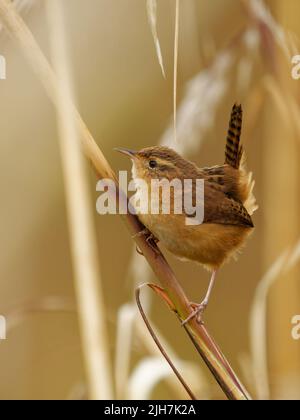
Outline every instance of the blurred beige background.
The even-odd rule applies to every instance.
[[[222,268],[206,317],[209,328],[237,372],[251,389],[250,375],[245,375],[240,362],[249,352],[249,316],[256,288],[265,272],[280,254],[299,240],[299,131],[292,129],[286,118],[290,111],[284,101],[276,99],[276,90],[268,78],[273,71],[266,48],[260,45],[250,58],[254,62],[249,87],[240,88],[237,83],[238,63],[248,54],[243,43],[235,46],[234,41],[245,28],[255,26],[239,0],[181,0],[179,58],[178,103],[184,99],[187,82],[214,62],[224,49],[233,48],[237,57],[226,75],[228,86],[213,115],[213,123],[186,157],[204,166],[222,163],[230,108],[235,101],[243,101],[245,113],[244,138],[249,167],[254,173],[256,181],[255,193],[260,207],[254,218],[256,230],[239,260]],[[28,301],[36,301],[49,296],[74,297],[63,183],[54,110],[41,85],[16,44],[1,30],[0,52],[7,59],[7,81],[0,81],[1,136],[0,147],[1,218],[0,287],[0,314],[13,313]],[[172,119],[174,11],[174,0],[158,0],[158,29],[167,76],[165,81],[160,71],[147,18],[145,0],[63,0],[68,11],[66,24],[72,59],[72,67],[79,109],[90,130],[114,169],[129,169],[129,163],[113,151],[114,146],[140,148],[158,143]],[[7,341],[0,343],[0,399],[64,399],[73,395],[79,385],[85,382],[76,313],[51,313],[28,316],[9,332]],[[272,398],[300,398],[300,343],[291,339],[291,317],[300,312],[299,285],[299,263],[279,278],[269,295],[268,316],[268,361]],[[100,217],[95,214],[101,267],[110,331],[111,351],[115,351],[116,314],[121,305],[133,298],[133,285],[128,270],[133,252],[132,241],[118,216]],[[160,303],[155,302],[153,311],[156,322],[180,356],[201,365],[211,387],[211,398],[223,397],[173,318]],[[193,300],[199,301],[207,288],[208,275],[201,267],[180,262],[167,255],[186,291]],[[297,21],[300,11],[298,0],[271,0],[267,3],[278,22],[299,36],[300,28]],[[278,47],[270,46],[276,69],[274,79],[299,105],[300,81],[291,81],[288,63]],[[24,17],[45,53],[49,54],[48,32],[43,0],[39,0]],[[176,398],[171,389],[162,383],[152,395],[158,398]],[[133,349],[133,361],[137,360],[143,355],[137,342]],[[95,179],[91,169],[91,187],[96,201]],[[204,109],[207,98],[203,96],[201,100]]]

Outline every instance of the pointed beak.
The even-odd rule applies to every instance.
[[[131,157],[129,158],[134,158],[136,156],[137,152],[129,149],[121,148],[115,148],[114,150],[125,155]]]

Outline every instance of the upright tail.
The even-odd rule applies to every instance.
[[[252,172],[247,172],[245,158],[243,147],[240,143],[242,124],[242,116],[243,118],[242,106],[235,104],[232,110],[227,139],[226,144],[225,157],[225,163],[236,169],[240,169],[240,192],[243,204],[251,217],[258,207],[253,191],[255,183],[253,179]]]
[[[242,106],[235,104],[233,107],[230,120],[229,127],[226,144],[225,153],[225,163],[233,167],[234,168],[239,169],[241,162],[243,154],[243,148],[240,143],[240,139],[242,126]]]

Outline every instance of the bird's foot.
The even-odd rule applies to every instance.
[[[146,241],[147,243],[157,255],[160,255],[160,252],[158,248],[157,249],[157,244],[159,241],[151,231],[147,228],[144,229],[133,236],[132,238],[135,239],[135,238],[144,236],[146,237]],[[138,253],[142,255],[143,255],[141,251],[139,250],[138,249]]]
[[[144,256],[143,252],[136,246],[136,251],[139,255]]]
[[[184,326],[190,321],[195,318],[198,323],[203,325],[204,323],[202,319],[203,314],[205,311],[207,307],[208,303],[205,299],[201,304],[191,303],[190,304],[191,309],[193,310],[191,314],[183,321],[181,325]]]
[[[138,238],[144,236],[149,236],[151,233],[148,228],[144,228],[144,229],[140,231],[132,236],[132,239]]]

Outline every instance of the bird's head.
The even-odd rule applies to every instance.
[[[157,146],[145,148],[139,151],[134,151],[126,149],[115,149],[118,151],[130,157],[133,163],[133,178],[139,178],[149,182],[153,179],[163,179],[163,178],[171,180],[176,178],[181,179],[188,178],[189,172],[195,170],[195,165],[186,160],[173,150],[166,147]]]

